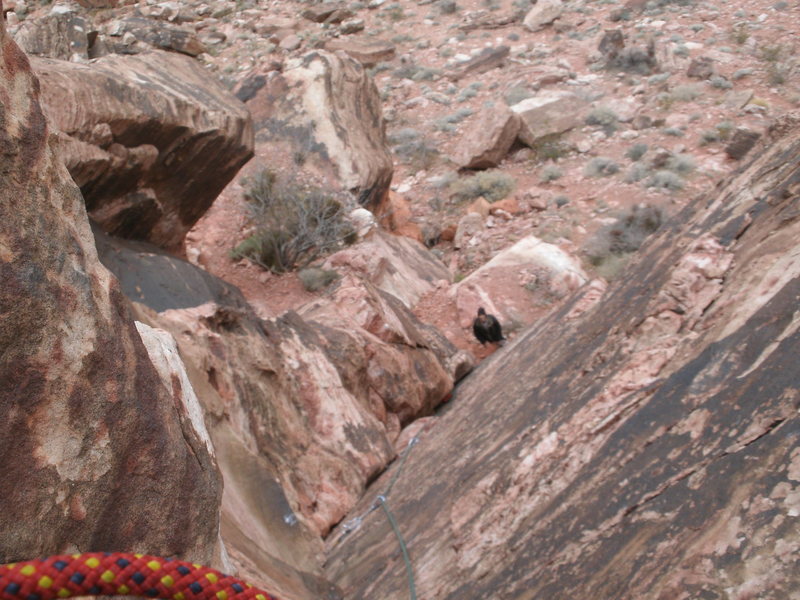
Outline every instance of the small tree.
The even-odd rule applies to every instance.
[[[342,202],[316,188],[304,187],[292,182],[280,180],[274,172],[265,169],[249,181],[245,197],[249,204],[251,218],[256,228],[256,232],[236,246],[231,253],[233,258],[246,258],[266,269],[278,273],[304,268],[316,259],[356,240],[357,235],[353,226],[347,218]]]

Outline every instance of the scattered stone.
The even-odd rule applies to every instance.
[[[340,22],[353,14],[347,9],[345,4],[337,2],[328,2],[311,6],[302,11],[301,16],[306,19],[318,23],[329,22],[327,23]],[[338,18],[338,21],[332,20]]]
[[[525,100],[511,107],[512,111],[519,115],[521,119],[520,130],[518,136],[523,143],[531,147],[535,147],[537,140],[547,136],[562,133],[582,124],[583,116],[589,104],[578,96],[570,92],[552,91],[544,91],[531,98]]]
[[[530,31],[534,32],[538,31],[551,23],[561,16],[564,10],[564,6],[561,0],[539,0],[536,4],[526,15],[523,22],[524,26]]]
[[[157,21],[143,17],[131,16],[116,23],[113,36],[127,36],[122,45],[111,42],[114,51],[122,54],[139,53],[147,48],[137,49],[130,44],[128,40],[134,40],[162,50],[173,51],[195,57],[207,50],[193,30]]]
[[[458,70],[449,75],[449,78],[454,81],[469,75],[473,75],[483,73],[502,66],[510,53],[510,48],[507,46],[499,46],[495,47],[485,48],[476,56],[463,63]]]
[[[484,218],[481,214],[473,212],[464,215],[459,221],[453,241],[453,245],[455,249],[459,249],[464,248],[471,239],[484,228]]]
[[[724,150],[727,156],[735,160],[743,158],[754,146],[761,136],[758,132],[744,128],[737,128],[734,133],[731,140]]]
[[[363,19],[351,19],[342,22],[339,28],[339,30],[342,35],[348,35],[362,31],[365,29],[365,23]]]
[[[521,122],[519,115],[504,105],[497,103],[494,107],[485,110],[478,121],[471,127],[460,144],[461,149],[454,161],[462,167],[473,169],[483,169],[495,167],[500,163],[507,154],[518,134]]]
[[[54,11],[47,15],[36,19],[30,19],[23,21],[13,38],[25,52],[32,55],[77,62],[86,62],[89,58],[89,46],[87,34],[89,29],[89,24],[85,18],[73,10]]]
[[[395,57],[396,51],[395,45],[389,42],[367,38],[355,39],[350,38],[346,39],[337,38],[326,42],[325,49],[332,52],[342,51],[358,61],[365,67],[369,68],[381,62],[390,61]]]
[[[710,79],[715,73],[715,61],[709,57],[701,56],[693,59],[686,73],[687,76],[695,79],[706,80]]]
[[[740,109],[747,105],[754,97],[754,90],[750,89],[744,90],[730,90],[725,96],[724,103],[726,107],[733,109]]]
[[[289,34],[280,41],[279,46],[282,49],[289,52],[297,50],[302,46],[303,40],[298,35],[294,34]]]

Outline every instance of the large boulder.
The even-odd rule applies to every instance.
[[[573,302],[503,348],[460,385],[450,410],[423,434],[402,463],[387,472],[352,514],[363,518],[329,538],[328,574],[355,598],[402,598],[409,592],[397,541],[383,511],[366,512],[377,495],[393,484],[385,500],[409,549],[418,596],[431,600],[463,598],[641,599],[690,598],[790,598],[800,587],[800,436],[798,356],[800,352],[800,220],[797,215],[800,174],[800,115],[792,131],[728,181],[660,230],[636,265],[630,267],[595,307],[572,319]]]
[[[359,62],[342,52],[313,51],[300,58],[288,62],[282,72],[273,71],[264,75],[255,74],[244,81],[238,92],[240,98],[244,99],[253,116],[260,154],[290,156],[307,172],[313,173],[334,187],[351,191],[357,196],[361,205],[371,209],[378,206],[388,192],[393,172],[393,161],[387,145],[380,97],[374,83]]]
[[[375,230],[359,243],[336,253],[326,259],[325,266],[340,271],[356,273],[380,289],[398,298],[409,308],[413,307],[423,295],[433,290],[441,283],[449,283],[452,279],[452,275],[446,266],[421,243],[408,237],[389,234],[379,230]]]
[[[531,324],[537,319],[552,311],[555,305],[570,295],[588,281],[588,276],[581,266],[580,261],[557,246],[542,241],[534,236],[528,236],[498,254],[485,264],[450,289],[450,294],[455,298],[461,328],[470,327],[479,307],[483,307],[506,323],[514,323],[518,326]]]
[[[590,104],[573,93],[561,91],[542,91],[535,96],[524,100],[512,106],[511,110],[520,117],[520,127],[518,137],[526,145],[535,148],[538,140],[563,133],[583,123],[584,113]]]
[[[63,134],[61,153],[71,174],[83,193],[90,216],[108,232],[119,236],[148,240],[162,247],[177,248],[186,233],[253,153],[252,125],[247,109],[204,70],[202,66],[188,57],[172,53],[155,51],[134,56],[110,55],[86,65],[37,58],[32,63],[41,83],[43,108],[52,126]]]
[[[456,163],[461,167],[473,169],[484,169],[498,166],[505,157],[516,139],[520,128],[520,116],[502,103],[492,108],[487,109],[472,126],[462,141],[455,157]]]
[[[98,262],[82,196],[52,148],[47,125],[39,103],[38,85],[25,55],[7,36],[0,21],[0,216],[0,377],[0,452],[3,458],[0,482],[0,563],[57,553],[122,549],[211,562],[217,542],[221,488],[217,470],[180,382],[162,380],[151,362],[115,278]]]

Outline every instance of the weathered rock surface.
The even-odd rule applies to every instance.
[[[420,243],[407,237],[391,235],[380,231],[372,231],[363,242],[335,253],[325,261],[326,268],[334,268],[357,273],[380,289],[398,298],[408,307],[413,307],[422,295],[429,292],[441,282],[451,282],[452,275],[444,264],[440,261]]]
[[[451,288],[450,293],[455,297],[461,326],[466,328],[471,324],[479,307],[484,307],[488,312],[497,316],[502,323],[514,322],[519,325],[528,325],[552,310],[552,305],[566,298],[583,285],[589,278],[577,260],[553,244],[546,243],[533,236],[528,236],[500,253],[460,282]],[[493,293],[489,290],[502,290],[502,294]]]
[[[107,56],[85,65],[36,58],[32,63],[41,82],[43,107],[51,125],[65,134],[60,152],[71,174],[83,193],[90,216],[108,232],[123,237],[146,239],[163,247],[175,247],[253,152],[252,124],[246,108],[190,58],[173,53],[155,52],[134,56]]]
[[[27,54],[77,62],[86,62],[88,58],[88,24],[86,19],[75,11],[64,5],[59,4],[54,6],[49,15],[36,19],[27,20],[22,23],[14,36],[14,40]]]
[[[141,320],[171,332],[178,342],[193,385],[210,419],[211,436],[218,451],[225,482],[222,537],[237,564],[262,565],[282,559],[280,540],[268,532],[284,517],[291,527],[276,526],[279,534],[291,536],[295,523],[299,546],[292,549],[293,569],[314,575],[313,557],[319,550],[299,549],[311,543],[309,531],[324,533],[358,501],[366,484],[395,457],[393,443],[403,426],[415,417],[429,414],[450,393],[454,382],[473,366],[471,356],[456,350],[441,334],[419,322],[401,301],[352,275],[341,279],[327,298],[268,322],[257,319],[238,291],[186,262],[170,257],[143,243],[114,241],[98,236],[102,259],[120,278],[127,296],[150,307],[139,309]],[[270,464],[270,472],[279,482],[273,499],[259,513],[236,508],[253,503],[254,486],[246,480],[261,463]],[[246,532],[252,529],[258,533],[245,544]]]
[[[197,35],[192,29],[153,20],[145,17],[132,16],[121,20],[115,24],[113,36],[107,38],[106,42],[115,52],[123,54],[133,54],[149,50],[150,47],[162,50],[173,51],[194,57],[206,51],[204,44],[200,41]],[[129,38],[145,45],[141,48],[127,42]]]
[[[53,151],[35,80],[27,58],[7,36],[0,21],[0,215],[0,405],[2,472],[0,479],[0,563],[57,553],[123,549],[211,562],[217,542],[221,488],[216,467],[182,397],[181,383],[173,381],[166,387],[150,361],[115,279],[99,264],[80,192]]]
[[[588,103],[571,92],[555,91],[544,91],[531,98],[526,99],[512,106],[511,110],[520,116],[520,122],[519,139],[528,146],[535,147],[537,141],[545,137],[562,133],[571,129],[582,123]]]
[[[520,127],[520,116],[504,105],[498,105],[486,111],[465,136],[459,154],[455,157],[456,163],[463,167],[474,169],[483,169],[496,167],[507,154],[518,134]]]
[[[800,352],[800,222],[798,210],[800,171],[800,131],[795,130],[702,202],[698,201],[654,238],[640,261],[616,282],[598,305],[574,319],[572,302],[498,352],[461,386],[449,409],[412,449],[388,499],[412,558],[418,596],[431,600],[446,598],[535,598],[646,599],[717,597],[785,599],[800,589],[800,394],[796,358]],[[375,511],[345,537],[331,537],[328,573],[354,598],[402,598],[409,592],[397,541],[382,511]],[[396,470],[390,470],[374,487],[382,491]],[[370,494],[353,513],[361,515],[374,497]]]
[[[564,7],[562,0],[539,0],[531,10],[526,15],[524,19],[524,25],[530,31],[535,32],[550,24],[559,17],[563,13]]]
[[[368,38],[361,39],[349,38],[345,39],[335,38],[325,43],[325,49],[331,52],[342,51],[359,62],[365,67],[371,67],[382,61],[387,61],[393,59],[396,54],[396,49],[395,45],[387,41],[375,40]]]
[[[253,116],[259,152],[294,157],[296,162],[301,162],[305,171],[315,174],[338,188],[352,191],[366,208],[376,208],[388,191],[393,171],[392,159],[386,141],[380,98],[374,83],[358,62],[342,53],[333,54],[325,51],[313,51],[296,60],[289,61],[282,73],[275,72],[256,76],[250,80],[251,91],[245,101]]]

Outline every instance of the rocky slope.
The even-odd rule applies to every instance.
[[[796,358],[799,348],[800,240],[800,115],[779,125],[768,151],[717,190],[699,200],[666,227],[635,266],[589,312],[575,311],[581,295],[483,363],[458,389],[452,410],[441,416],[410,451],[401,473],[390,470],[374,488],[379,491],[396,476],[388,501],[410,550],[419,598],[788,598],[797,592],[800,554],[800,454]],[[404,598],[409,593],[397,541],[382,511],[368,513],[358,526],[340,531],[329,540],[328,572],[350,598]],[[375,498],[370,493],[353,514],[363,514]]]
[[[18,43],[34,55],[42,95],[24,57],[3,31],[0,91],[3,145],[1,265],[3,418],[10,500],[2,538],[5,557],[115,547],[216,561],[287,598],[406,598],[403,563],[375,495],[385,493],[408,542],[421,598],[788,597],[798,585],[797,317],[798,118],[777,119],[798,97],[794,38],[799,8],[788,3],[596,2],[445,0],[340,2],[88,2],[42,6],[18,0],[2,10]],[[333,208],[350,214],[354,244],[316,262],[333,282],[313,293],[292,273],[278,276],[229,253],[255,231],[253,183],[268,171],[336,193]],[[430,416],[473,364],[496,349],[471,341],[468,328],[478,305],[499,315],[512,341],[463,382],[440,417]],[[81,200],[103,230],[178,248],[194,265],[150,245],[97,236],[99,255],[120,284],[98,263]],[[624,271],[650,232],[659,230],[636,266]],[[714,191],[713,182],[731,171],[735,177]],[[84,199],[58,161],[64,159]],[[393,470],[380,474],[406,448]]]

